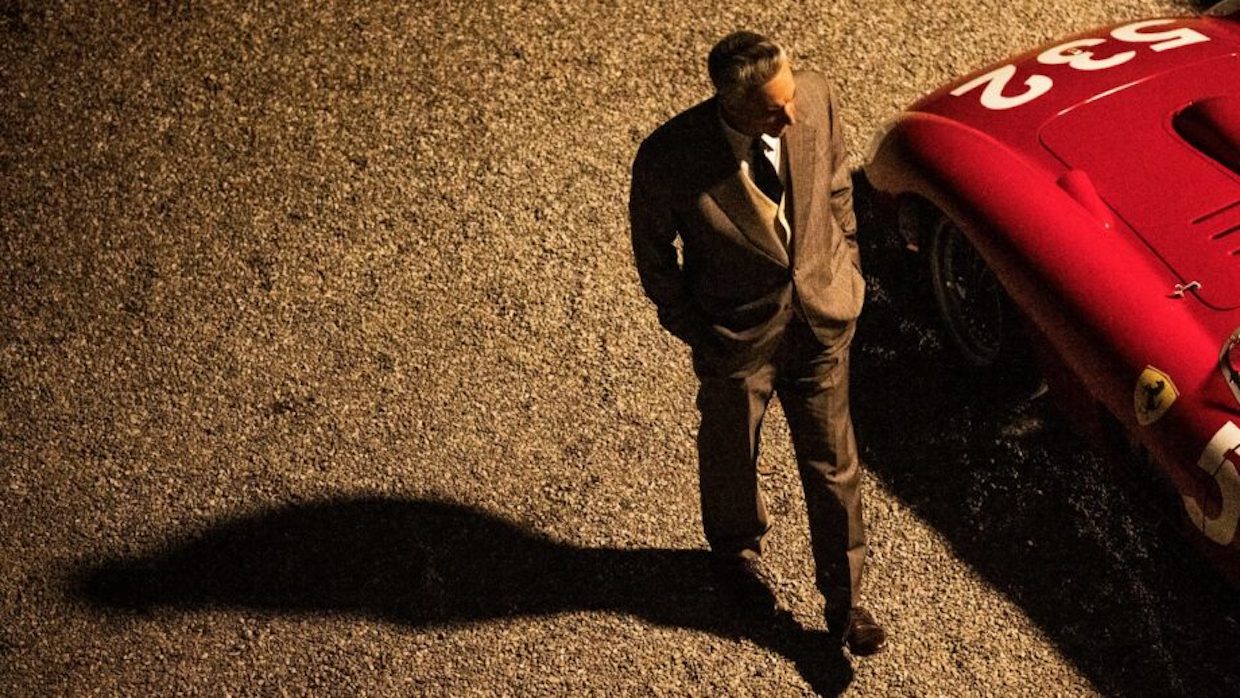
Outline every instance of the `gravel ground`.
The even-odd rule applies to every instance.
[[[848,664],[826,660],[799,490],[782,418],[768,419],[765,481],[778,522],[770,555],[793,615],[766,623],[743,622],[722,610],[708,585],[695,488],[693,382],[686,351],[660,330],[632,272],[625,210],[629,165],[637,144],[656,124],[707,95],[702,59],[715,38],[750,26],[783,39],[801,63],[830,72],[844,94],[854,164],[880,120],[946,79],[1052,37],[1113,20],[1192,11],[1190,3],[1159,0],[889,3],[852,0],[730,4],[684,0],[332,2],[38,2],[0,1],[0,575],[0,695],[806,695],[1240,695],[1240,613],[1231,591],[1042,402],[1013,402],[951,367],[941,335],[917,299],[917,274],[863,214],[870,296],[854,356],[856,421],[866,458],[872,551],[866,600],[893,636],[885,654]]]

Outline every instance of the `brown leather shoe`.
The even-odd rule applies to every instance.
[[[869,611],[862,607],[856,606],[851,609],[847,631],[844,636],[843,642],[853,656],[869,656],[877,653],[882,650],[885,645],[887,638],[884,628],[877,622]]]
[[[739,556],[715,556],[711,558],[711,570],[719,590],[726,596],[728,601],[744,612],[759,615],[771,615],[783,609],[771,588],[779,585],[777,578],[763,563],[760,556],[746,551]]]

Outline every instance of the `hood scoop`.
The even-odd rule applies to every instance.
[[[1192,104],[1177,114],[1172,121],[1176,132],[1199,151],[1222,164],[1235,173],[1240,174],[1240,95],[1228,95],[1201,100]]]

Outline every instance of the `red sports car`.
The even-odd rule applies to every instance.
[[[1178,494],[1191,536],[1228,577],[1240,584],[1240,85],[1240,0],[1229,0],[1198,17],[1149,19],[1110,26],[1061,40],[963,78],[918,101],[887,124],[874,140],[865,174],[895,217],[907,245],[928,258],[932,290],[951,338],[969,362],[982,367],[1003,361],[1017,335],[1031,338],[1048,380],[1077,418],[1099,437],[1118,433],[1157,467]]]

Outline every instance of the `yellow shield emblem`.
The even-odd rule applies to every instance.
[[[1146,366],[1138,379],[1134,394],[1134,407],[1138,423],[1143,426],[1147,426],[1159,420],[1167,411],[1179,396],[1178,390],[1169,376],[1153,366]]]

